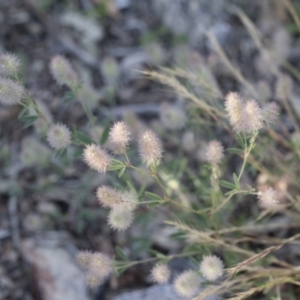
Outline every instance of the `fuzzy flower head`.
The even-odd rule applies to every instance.
[[[145,163],[148,167],[152,166],[156,166],[159,165],[162,158],[162,147],[161,142],[157,136],[152,130],[148,129],[140,136],[139,141],[139,150],[140,156],[144,164]]]
[[[95,144],[91,144],[86,146],[83,153],[84,159],[87,164],[90,168],[95,170],[101,173],[105,173],[108,169],[110,165],[111,161],[111,158],[109,154],[103,149],[99,146]]]
[[[151,272],[151,276],[154,283],[155,282],[161,284],[166,283],[169,281],[171,274],[171,272],[168,266],[164,264],[157,264],[152,268]]]
[[[225,109],[230,123],[235,130],[241,126],[242,118],[243,102],[239,94],[235,92],[230,92],[225,98]]]
[[[275,208],[279,205],[278,192],[272,188],[269,188],[265,190],[258,193],[259,201],[259,203],[262,208],[269,209]]]
[[[224,269],[223,263],[221,259],[216,256],[205,256],[200,264],[200,271],[205,278],[209,281],[214,281],[223,275]]]
[[[92,273],[97,273],[102,276],[105,277],[109,276],[112,272],[113,270],[113,266],[112,261],[106,254],[99,252],[91,254],[90,258],[90,262],[88,270],[94,272]]]
[[[261,108],[255,100],[243,101],[238,93],[232,92],[225,97],[225,109],[227,113],[230,123],[235,131],[238,133],[242,132],[252,134],[262,128],[263,124],[263,112]]]
[[[133,215],[132,211],[116,207],[111,210],[109,215],[108,218],[108,223],[111,228],[115,230],[123,231],[127,229],[131,224],[133,220]]]
[[[100,186],[102,187],[98,187],[96,194],[99,202],[102,206],[108,208],[112,208],[118,205],[122,202],[122,194],[114,189],[110,187],[106,186]]]
[[[92,255],[92,253],[88,251],[79,251],[81,252],[77,253],[76,258],[77,263],[83,268],[86,269],[90,268],[89,267]]]
[[[47,140],[49,144],[53,149],[58,150],[67,148],[70,145],[71,141],[71,133],[69,129],[63,124],[52,124],[47,133]]]
[[[174,282],[174,286],[175,290],[180,296],[185,297],[191,297],[195,295],[198,291],[200,286],[200,278],[196,271],[190,270],[184,272],[177,277]]]
[[[163,104],[160,108],[160,119],[163,126],[167,129],[178,130],[184,128],[185,125],[187,120],[186,115],[184,109],[179,107],[179,106],[167,104]]]
[[[109,140],[112,146],[113,152],[117,154],[124,154],[126,151],[126,147],[127,147],[130,140],[130,136],[131,134],[128,126],[125,122],[119,121],[114,124],[110,131],[109,138]]]
[[[88,287],[94,288],[98,286],[103,283],[103,282],[113,271],[113,267],[112,260],[106,255],[102,253],[98,252],[99,253],[94,253],[90,254],[90,259],[86,276],[86,283]]]
[[[253,100],[247,100],[245,104],[242,113],[242,117],[243,121],[240,130],[250,134],[254,133],[263,127],[263,119],[262,110],[258,104],[257,101]]]
[[[88,273],[87,271],[85,278],[85,282],[88,287],[92,289],[94,289],[98,287],[103,283],[106,278],[107,277],[103,276],[97,272],[93,271],[89,271]]]
[[[266,104],[263,109],[262,112],[263,119],[267,126],[270,126],[275,123],[278,117],[279,113],[279,107],[275,102],[271,102],[267,104]]]
[[[131,211],[135,210],[138,205],[138,197],[135,191],[125,191],[121,193],[121,202],[115,206],[125,210]]]
[[[5,53],[0,55],[0,74],[4,76],[11,76],[15,75],[19,72],[20,66],[21,64],[19,59],[16,55],[9,53]]]
[[[20,103],[25,92],[24,87],[16,82],[10,79],[6,78],[0,78],[0,102],[7,105],[12,105]]]
[[[54,57],[53,57],[50,63],[50,71],[53,77],[57,82],[58,84],[62,85],[66,85],[71,88],[72,88],[77,85],[79,81],[78,78],[77,74],[67,59],[62,56],[58,55]]]
[[[206,147],[206,157],[207,161],[213,165],[217,165],[222,159],[224,155],[223,152],[224,150],[222,145],[219,141],[215,140],[211,141],[210,141]]]

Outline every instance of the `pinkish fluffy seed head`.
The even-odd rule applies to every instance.
[[[19,72],[20,66],[21,64],[19,59],[16,55],[9,53],[5,53],[0,55],[0,74],[6,76],[11,76],[15,75]]]
[[[70,145],[71,141],[71,133],[69,129],[63,124],[52,124],[47,133],[47,140],[49,144],[53,149],[58,150],[67,148]]]
[[[92,289],[94,289],[98,287],[102,284],[106,277],[105,276],[101,276],[101,274],[96,273],[98,272],[88,271],[85,278],[85,282],[88,287]]]
[[[248,100],[246,102],[242,112],[243,123],[240,129],[245,132],[248,133],[254,133],[263,127],[263,119],[262,110],[258,104],[255,100]]]
[[[106,186],[100,186],[102,187],[98,187],[96,194],[99,202],[102,206],[108,208],[112,208],[118,205],[122,202],[122,194],[114,189],[110,187]]]
[[[223,263],[221,259],[216,256],[205,256],[200,264],[200,271],[205,278],[209,281],[214,281],[223,275],[224,269]]]
[[[231,92],[226,95],[225,100],[225,109],[227,113],[230,123],[234,129],[239,128],[240,125],[242,121],[243,102],[239,94],[235,92]]]
[[[79,82],[77,74],[69,62],[65,57],[58,55],[54,57],[53,57],[50,63],[50,71],[53,77],[57,82],[58,84],[62,85],[66,85],[71,88],[75,87]]]
[[[209,142],[206,148],[206,158],[208,162],[214,165],[217,165],[222,159],[224,155],[223,152],[224,150],[222,145],[219,141],[215,140]]]
[[[275,208],[279,205],[278,192],[272,188],[269,188],[265,190],[258,193],[260,207],[267,209],[271,209]]]
[[[116,207],[111,210],[110,213],[108,217],[108,223],[111,228],[115,230],[122,231],[126,230],[131,224],[133,220],[133,215],[132,211]]]
[[[161,284],[166,283],[169,281],[171,274],[171,272],[168,266],[164,264],[157,264],[152,268],[151,272],[151,276],[154,283],[155,282]]]
[[[180,296],[185,297],[192,297],[198,292],[200,285],[200,278],[196,271],[190,270],[184,272],[177,277],[174,282],[174,286],[175,290]]]
[[[121,193],[121,202],[116,205],[119,209],[124,210],[132,211],[135,210],[138,205],[138,197],[135,191],[125,191]]]
[[[275,123],[278,118],[279,112],[279,107],[275,102],[271,102],[267,104],[266,104],[262,111],[263,119],[267,126],[270,126]]]
[[[86,269],[90,268],[89,267],[92,255],[92,253],[88,251],[79,251],[81,252],[77,253],[76,258],[77,263],[83,268]]]
[[[7,78],[0,78],[0,102],[7,105],[12,105],[20,103],[25,92],[25,90],[23,86],[12,80]]]
[[[117,154],[122,154],[126,152],[126,147],[127,147],[130,140],[130,136],[131,134],[129,130],[129,126],[124,122],[120,121],[121,122],[116,122],[113,126],[110,131],[109,138],[109,140],[112,146],[113,152]]]
[[[140,156],[144,164],[145,163],[148,167],[152,166],[156,166],[159,165],[162,158],[162,147],[161,142],[158,138],[157,136],[152,130],[148,129],[140,136],[139,141],[139,150]]]
[[[111,158],[109,154],[103,149],[99,146],[95,144],[90,144],[85,147],[83,155],[85,161],[90,168],[95,170],[101,173],[105,173],[108,169],[110,165],[111,161]]]
[[[101,277],[105,277],[104,278],[108,276],[112,273],[113,269],[113,266],[111,258],[109,258],[106,254],[98,252],[96,253],[91,254],[89,267],[88,270],[94,274],[98,274],[100,278]]]

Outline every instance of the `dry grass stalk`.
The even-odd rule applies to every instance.
[[[258,95],[256,90],[252,84],[247,81],[247,80],[242,74],[238,67],[234,66],[233,65],[223,50],[215,35],[211,32],[208,32],[207,35],[215,50],[222,60],[224,64],[225,64],[232,74],[236,79],[237,80],[246,87],[249,92],[256,98],[258,98]]]
[[[236,274],[238,272],[245,267],[253,263],[266,256],[273,251],[275,251],[281,248],[284,245],[280,245],[278,246],[274,246],[270,247],[255,255],[243,261],[235,266],[235,267],[227,269],[226,271],[229,278]]]
[[[154,71],[143,71],[142,73],[147,76],[148,76],[153,79],[171,87],[180,95],[190,100],[196,104],[215,120],[216,120],[224,114],[217,109],[207,104],[204,100],[200,99],[189,91],[186,87],[185,87],[173,76],[168,75]]]
[[[291,15],[296,25],[299,32],[300,32],[300,19],[295,8],[291,2],[290,0],[285,0],[283,1],[288,11]]]

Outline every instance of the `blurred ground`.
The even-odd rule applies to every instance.
[[[158,119],[160,104],[170,102],[181,105],[181,100],[165,88],[141,75],[138,70],[155,69],[160,65],[180,65],[188,70],[207,69],[210,76],[213,71],[217,75],[211,79],[224,92],[237,88],[235,81],[227,78],[228,73],[218,60],[205,34],[208,29],[212,30],[235,64],[239,65],[245,76],[260,85],[263,92],[268,93],[265,82],[269,87],[270,75],[257,56],[254,44],[237,18],[231,11],[231,4],[239,5],[271,40],[278,39],[278,51],[295,66],[299,67],[300,43],[298,34],[294,34],[290,19],[281,7],[280,1],[232,1],[181,1],[155,0],[151,1],[123,0],[108,1],[98,0],[57,1],[53,0],[0,0],[0,52],[10,51],[20,56],[24,65],[24,84],[53,120],[85,127],[85,115],[77,101],[63,102],[67,89],[58,86],[50,75],[48,65],[52,56],[59,54],[67,56],[80,75],[85,87],[84,99],[89,102],[101,125],[91,133],[98,138],[107,124],[132,110],[138,117],[127,116],[137,127],[144,126],[140,121],[152,122]],[[146,258],[144,251],[149,245],[148,238],[140,237],[143,230],[143,210],[136,227],[129,233],[116,234],[105,225],[105,214],[95,201],[94,191],[97,186],[104,182],[104,178],[89,171],[79,159],[74,164],[67,160],[62,163],[54,157],[43,139],[43,124],[25,130],[17,119],[20,107],[0,107],[0,162],[1,166],[0,179],[0,300],[63,299],[51,297],[52,292],[37,284],[37,278],[51,276],[44,273],[47,257],[60,256],[54,264],[59,267],[52,272],[60,273],[59,266],[69,263],[72,276],[81,276],[72,260],[77,249],[90,249],[112,253],[115,246],[119,245],[129,253],[134,252],[136,258]],[[98,290],[89,294],[84,292],[78,299],[109,299],[127,289],[136,289],[150,285],[146,265],[132,269],[119,278],[113,278]],[[169,254],[180,248],[178,243],[167,240],[171,232],[165,232],[158,226],[153,225],[149,234],[153,237],[152,247]],[[66,300],[76,300],[71,294]],[[174,270],[180,270],[182,266],[175,266]],[[72,157],[78,157],[75,149]],[[135,238],[134,246],[129,242]],[[164,217],[156,216],[159,220]]]

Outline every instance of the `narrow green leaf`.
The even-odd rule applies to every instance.
[[[234,172],[233,176],[233,180],[237,189],[240,189],[240,185],[239,180],[236,174]]]
[[[18,115],[18,119],[21,119],[28,110],[29,106],[25,106],[19,113]]]
[[[125,164],[121,161],[114,159],[113,159],[111,163],[111,167],[110,165],[109,169],[111,171],[119,170],[125,167]]]
[[[157,200],[164,200],[161,198],[162,197],[158,195],[147,191],[145,192],[145,196],[146,196],[152,199]]]
[[[120,257],[121,258],[125,261],[129,261],[129,259],[125,252],[118,246],[117,245],[115,249],[117,253]]]
[[[111,126],[107,125],[104,130],[101,137],[100,143],[101,145],[105,144],[107,140],[109,135],[110,127]]]
[[[76,134],[77,142],[78,142],[84,145],[86,145],[94,143],[92,139],[87,135],[81,132],[77,131],[76,130]]]
[[[152,202],[147,205],[149,208],[152,207],[162,204],[162,202],[158,200],[154,202]]]
[[[123,167],[119,172],[118,176],[119,178],[122,177],[122,176],[124,173],[126,169],[126,167]]]
[[[224,180],[220,180],[219,182],[221,186],[226,187],[224,188],[232,189],[232,190],[236,188],[236,186],[232,183]]]
[[[245,148],[245,144],[243,138],[242,139],[241,135],[237,134],[236,137],[238,144],[244,149]]]

